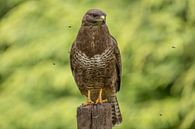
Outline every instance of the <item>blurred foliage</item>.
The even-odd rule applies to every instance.
[[[107,13],[107,21],[110,31],[117,40],[122,54],[123,67],[122,86],[121,90],[118,94],[124,121],[120,126],[115,127],[115,129],[195,129],[195,28],[195,0],[117,0],[113,1],[105,0],[0,0],[0,129],[76,129],[76,108],[85,100],[80,95],[72,76],[69,66],[69,49],[78,32],[83,14],[90,8],[100,8]]]

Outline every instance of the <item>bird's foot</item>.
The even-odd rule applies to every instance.
[[[99,97],[96,101],[96,104],[100,104],[104,103],[108,101],[107,99],[104,100],[100,98]]]
[[[103,90],[101,87],[98,98],[96,101],[96,104],[99,104],[97,103],[101,104],[108,101],[106,100],[108,99],[103,100],[102,98],[102,94]]]
[[[94,104],[94,103],[91,99],[91,94],[90,90],[88,90],[87,101],[81,105],[87,105]]]
[[[87,101],[86,102],[82,104],[84,106],[94,104],[94,103],[91,99],[87,99]]]

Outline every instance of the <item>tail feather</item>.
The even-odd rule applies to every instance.
[[[113,126],[117,124],[120,124],[122,121],[122,117],[119,106],[118,101],[116,96],[112,96],[110,99],[110,101],[113,105],[112,106],[112,122]]]

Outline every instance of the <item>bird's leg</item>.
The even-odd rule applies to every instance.
[[[96,101],[96,104],[100,103],[100,104],[104,102],[107,102],[107,99],[103,100],[102,97],[102,93],[103,89],[101,87],[98,98]]]
[[[95,103],[91,100],[91,93],[89,89],[88,92],[87,103],[91,104]]]
[[[91,93],[89,89],[88,91],[87,99],[86,103],[82,104],[85,105],[87,105],[95,103],[91,100]]]

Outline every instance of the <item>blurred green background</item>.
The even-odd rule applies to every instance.
[[[0,129],[76,129],[76,108],[86,99],[80,95],[72,76],[69,65],[69,51],[72,43],[76,36],[80,26],[82,17],[87,10],[91,8],[99,8],[103,10],[107,13],[107,22],[109,29],[113,36],[117,39],[122,56],[123,66],[122,85],[118,97],[123,117],[123,124],[113,128],[116,129],[195,129],[195,0],[117,0],[113,1],[107,0],[0,0]]]

